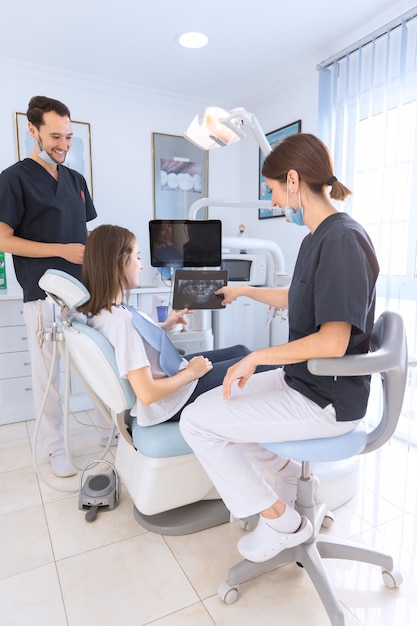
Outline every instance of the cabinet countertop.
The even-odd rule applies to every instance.
[[[160,285],[162,286],[145,286],[130,290],[130,293],[136,295],[145,294],[162,293],[160,292],[167,293],[172,289],[168,286]],[[21,300],[23,297],[22,291],[18,288],[14,288],[10,289],[0,290],[0,301],[5,300]]]

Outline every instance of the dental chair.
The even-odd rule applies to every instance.
[[[401,412],[407,377],[407,348],[403,320],[397,313],[386,311],[379,317],[374,326],[371,338],[370,353],[361,355],[351,355],[340,358],[313,359],[307,362],[309,371],[315,375],[334,376],[378,375],[381,381],[382,412],[376,425],[367,429],[361,420],[353,431],[341,436],[309,440],[262,444],[266,448],[281,456],[301,461],[302,467],[297,488],[296,509],[310,520],[314,529],[313,536],[304,544],[285,550],[272,559],[260,564],[244,560],[230,569],[227,581],[221,584],[218,591],[220,598],[228,604],[235,602],[238,596],[238,585],[283,564],[294,561],[305,569],[320,596],[333,626],[344,626],[345,622],[342,607],[326,574],[322,559],[328,558],[360,561],[381,566],[384,585],[392,590],[403,582],[400,572],[395,569],[391,556],[359,544],[318,533],[321,527],[330,528],[334,519],[324,503],[316,505],[314,501],[313,479],[310,470],[310,462],[332,462],[375,451],[387,442],[395,431]]]
[[[129,413],[135,399],[135,395],[128,381],[119,377],[113,348],[106,338],[95,329],[87,325],[85,316],[70,310],[88,301],[90,293],[78,280],[62,271],[50,269],[40,278],[39,285],[61,309],[66,363],[72,370],[111,424],[115,424],[120,432],[116,455],[115,466],[134,504],[134,516],[143,527],[154,532],[169,535],[183,535],[228,522],[231,516],[202,467],[182,437],[177,422],[168,422],[142,428]]]

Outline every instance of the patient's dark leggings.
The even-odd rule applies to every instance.
[[[195,356],[201,355],[209,359],[212,363],[213,367],[209,372],[199,379],[197,384],[192,394],[182,408],[172,417],[168,421],[179,421],[182,410],[189,404],[193,402],[199,395],[215,387],[221,386],[228,368],[232,365],[240,360],[251,352],[246,346],[238,344],[230,347],[199,353],[185,355],[184,358],[189,361]],[[257,366],[255,373],[274,369],[279,366]]]

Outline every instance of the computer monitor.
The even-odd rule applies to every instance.
[[[170,267],[174,268],[193,267],[221,267],[221,247],[222,233],[220,220],[150,220],[149,225],[150,255],[152,267]]]

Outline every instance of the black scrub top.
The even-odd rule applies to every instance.
[[[366,353],[369,348],[369,339],[373,328],[375,307],[375,284],[380,271],[373,246],[365,230],[346,213],[338,213],[330,216],[321,223],[314,233],[308,235],[302,242],[289,292],[289,341],[295,340],[317,332],[323,323],[341,321],[352,325],[351,335],[346,354]],[[315,376],[308,371],[306,362],[284,366],[287,384],[315,402],[323,408],[333,403],[338,421],[347,421],[359,419],[365,415],[369,393],[370,377],[366,376],[347,377]]]
[[[33,159],[27,158],[4,170],[0,176],[0,221],[9,225],[14,231],[15,236],[34,241],[49,243],[78,243],[85,244],[87,237],[87,222],[93,219],[97,216],[85,179],[81,174],[64,166],[58,165],[59,174],[58,181]],[[45,298],[45,293],[38,285],[39,278],[50,268],[62,270],[81,280],[81,265],[71,263],[60,257],[32,258],[12,255],[17,279],[23,290],[24,302]]]

